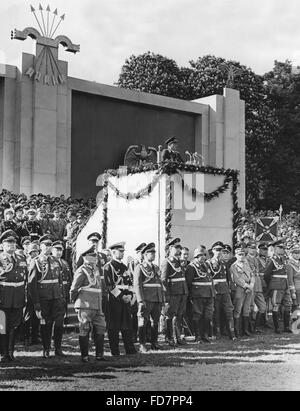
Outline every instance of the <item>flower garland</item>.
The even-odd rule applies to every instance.
[[[132,175],[145,172],[156,171],[152,182],[136,193],[122,193],[114,184],[109,181],[109,177],[114,177],[119,178],[124,176],[124,169],[118,170],[106,170],[106,179],[104,187],[105,192],[103,202],[102,235],[102,247],[105,248],[107,240],[107,214],[108,188],[115,192],[116,195],[128,201],[135,199],[140,199],[149,195],[159,182],[161,177],[165,174],[169,176],[176,174],[181,175],[183,189],[186,189],[194,195],[200,195],[204,196],[205,201],[208,202],[218,197],[229,189],[230,183],[232,183],[232,188],[231,193],[233,205],[232,211],[233,213],[233,247],[237,242],[237,236],[239,220],[238,193],[239,177],[239,171],[230,169],[219,168],[215,168],[211,166],[201,166],[185,163],[180,163],[172,161],[167,161],[161,164],[148,164],[135,167],[127,167],[125,175]],[[199,173],[217,176],[225,176],[223,184],[211,193],[202,193],[191,187],[185,182],[182,173],[184,172],[195,173]],[[167,206],[165,212],[166,236],[166,242],[171,238],[172,218],[172,211],[171,206],[172,198],[171,181],[167,193]]]
[[[172,184],[169,180],[167,186],[166,191],[167,189],[166,195],[166,199],[165,220],[165,241],[166,245],[171,239],[172,217],[173,216],[172,209]],[[167,246],[165,251],[167,252]]]

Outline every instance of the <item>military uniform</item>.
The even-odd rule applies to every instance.
[[[28,277],[28,272],[26,259],[20,255],[16,254],[11,255],[3,252],[0,256],[0,309],[5,313],[6,321],[6,334],[1,336],[2,344],[2,351],[4,355],[4,360],[9,361],[13,360],[16,331],[22,322],[23,312],[26,302],[26,288]]]
[[[179,152],[177,151],[173,151],[169,149],[166,149],[162,151],[162,161],[170,161],[183,163],[184,161],[181,156]]]
[[[290,313],[292,306],[292,301],[291,294],[289,286],[286,264],[282,258],[274,254],[268,263],[265,270],[264,278],[268,287],[269,292],[272,305],[272,309],[273,321],[276,333],[279,333],[279,323],[278,312],[281,305],[284,311],[284,325],[285,331],[288,331],[290,318]]]
[[[158,343],[158,330],[163,301],[163,289],[158,266],[145,262],[136,265],[134,272],[134,292],[135,290],[138,306],[139,344],[146,344],[146,325],[151,318],[151,346],[154,350],[158,348],[157,341]]]
[[[98,360],[103,359],[104,347],[104,337],[106,326],[105,318],[102,308],[102,288],[101,284],[100,273],[97,267],[94,268],[87,264],[83,264],[75,273],[70,293],[71,300],[75,302],[74,307],[78,315],[80,335],[79,336],[79,340],[82,358],[84,360],[88,358],[89,333],[93,328],[93,337],[96,348],[96,356]]]
[[[71,284],[72,284],[72,277],[70,268],[68,264],[64,259],[60,258],[57,259],[60,265],[62,271],[63,287],[63,293],[65,304],[65,316],[67,316],[68,310],[68,305],[70,302],[69,296]]]
[[[165,312],[167,319],[167,339],[171,340],[173,339],[176,344],[180,339],[180,333],[179,326],[185,313],[187,300],[188,292],[185,276],[185,269],[181,266],[180,259],[175,258],[168,258],[162,263],[161,270],[161,277],[165,292],[165,297],[167,305]]]
[[[36,234],[41,237],[44,234],[40,224],[37,220],[27,220],[29,221],[25,221],[23,225],[23,229],[27,231],[29,235],[30,234]]]
[[[236,289],[234,299],[234,313],[236,336],[239,337],[240,335],[240,318],[242,313],[244,321],[244,329],[245,335],[249,336],[248,327],[249,329],[249,320],[250,310],[254,286],[255,282],[255,278],[247,260],[243,262],[237,262],[233,263],[230,269],[231,274],[233,280],[236,285]]]
[[[213,283],[211,270],[206,263],[201,264],[196,258],[187,267],[186,274],[186,278],[190,301],[192,302],[192,315],[196,341],[200,341],[200,337],[207,342],[209,341],[208,336],[210,325],[213,318],[214,305],[215,291]]]
[[[61,349],[61,344],[63,333],[63,324],[65,312],[64,300],[63,273],[59,261],[55,257],[40,255],[32,263],[29,269],[29,289],[35,311],[41,311],[42,320],[41,321],[41,333],[44,351],[44,355],[47,359],[51,348],[52,328],[55,323],[54,334],[55,351],[58,353]]]
[[[207,263],[210,268],[212,276],[216,294],[215,300],[214,311],[215,322],[217,334],[220,335],[221,321],[221,314],[223,310],[230,330],[232,330],[233,326],[233,306],[231,298],[231,292],[227,266],[225,262],[213,258],[207,261]]]
[[[289,286],[291,293],[291,294],[293,301],[293,305],[296,306],[300,306],[300,262],[290,258],[288,262],[286,267],[288,278]]]
[[[121,331],[126,354],[132,354],[136,352],[132,340],[132,327],[131,304],[123,301],[122,297],[126,295],[133,297],[132,284],[126,265],[114,259],[104,266],[104,279],[108,294],[107,318],[108,328],[108,334],[111,352],[114,356],[120,354],[119,349],[119,331]]]
[[[5,220],[1,223],[0,228],[0,235],[4,233],[6,231],[11,230],[15,232],[17,235],[16,231],[18,230],[18,227],[14,220]]]

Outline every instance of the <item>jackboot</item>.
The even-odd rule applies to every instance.
[[[89,362],[89,335],[85,336],[79,336],[79,343],[81,354],[82,363],[83,362]]]
[[[154,350],[161,350],[162,348],[160,344],[158,342],[158,323],[153,325],[151,329],[151,349]]]
[[[261,334],[264,332],[259,328],[259,324],[260,325],[262,320],[261,320],[264,315],[259,312],[257,312],[255,320],[254,328],[254,332],[257,333]]]
[[[290,328],[290,312],[288,311],[284,311],[283,317],[284,327],[284,332],[287,333],[292,333],[291,329]]]
[[[281,334],[281,332],[279,328],[279,321],[278,312],[273,311],[272,314],[273,322],[276,335],[277,334]]]
[[[173,342],[173,346],[176,346],[177,344],[177,336],[176,332],[177,324],[177,318],[175,317],[173,317],[172,322],[172,336],[171,341]]]
[[[175,345],[173,339],[173,332],[172,321],[171,319],[167,319],[166,322],[166,341],[170,346],[174,346]]]
[[[187,344],[185,338],[181,338],[181,331],[178,323],[178,319],[176,319],[175,327],[176,339],[178,345],[185,345]]]
[[[121,330],[122,337],[126,354],[127,355],[133,355],[137,354],[137,352],[133,343],[132,335],[132,331],[131,329],[127,329],[125,330]]]
[[[201,343],[201,338],[200,327],[199,320],[193,320],[193,325],[195,337],[195,342],[199,343],[200,341]]]
[[[46,359],[50,358],[50,350],[48,342],[48,332],[47,325],[41,325],[40,329],[42,342],[43,348],[43,357]]]
[[[104,356],[104,334],[95,334],[94,332],[94,340],[96,356],[96,361],[102,362],[107,360]]]
[[[16,330],[12,329],[9,331],[8,338],[8,354],[12,362],[13,360],[14,362],[15,357],[14,359],[15,342],[16,334]]]
[[[237,340],[236,339],[235,333],[234,322],[233,320],[228,320],[227,323],[227,325],[229,333],[229,338],[233,341]]]
[[[211,340],[209,336],[209,332],[211,323],[211,321],[207,319],[204,319],[203,322],[203,330],[202,334],[201,339],[204,343],[211,343]]]
[[[249,317],[245,317],[244,315],[243,319],[244,329],[244,336],[251,337],[251,335],[249,331],[249,327],[250,319]]]
[[[108,329],[108,335],[110,348],[112,356],[120,356],[119,343],[119,331],[114,329]]]
[[[143,354],[147,352],[148,352],[147,345],[146,347],[147,335],[147,331],[145,326],[142,326],[138,328],[139,340],[140,347],[139,348],[139,352]]]
[[[241,338],[240,321],[240,318],[234,318],[234,329],[236,338],[239,339]]]
[[[63,326],[59,327],[54,327],[54,340],[55,352],[55,356],[60,357],[65,357],[65,355],[62,350],[61,345],[62,345],[63,331],[64,331]]]
[[[6,335],[2,335],[3,343],[3,355],[1,359],[1,363],[8,363],[12,361],[12,360],[9,354],[9,334],[4,334]]]

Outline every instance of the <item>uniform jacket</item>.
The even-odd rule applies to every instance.
[[[75,302],[74,309],[84,309],[97,310],[102,312],[102,296],[100,274],[97,267],[95,271],[91,266],[84,264],[76,271],[74,277],[70,292],[70,296],[71,300]]]
[[[161,277],[165,292],[167,298],[172,295],[188,295],[188,291],[185,276],[185,271],[181,264],[180,260],[175,258],[168,258],[163,261],[161,268]]]
[[[238,299],[239,298],[243,296],[246,289],[247,289],[246,285],[250,286],[252,290],[254,289],[255,279],[255,277],[251,269],[247,260],[245,260],[242,264],[237,261],[231,265],[230,271],[232,276],[233,280],[237,287],[236,288],[235,295]]]
[[[12,230],[16,232],[16,231],[18,228],[18,227],[14,220],[3,220],[0,226],[0,235],[4,232],[8,230]]]
[[[76,219],[75,221],[67,223],[66,227],[65,228],[64,236],[66,241],[66,245],[68,248],[72,248],[73,241],[76,235],[76,230],[77,224]]]
[[[198,261],[194,260],[187,266],[186,275],[186,279],[190,298],[194,298],[205,297],[203,298],[215,297],[215,289],[213,283],[212,275],[210,267],[206,263],[200,264]]]
[[[260,268],[258,258],[254,256],[255,257],[253,257],[248,254],[247,254],[246,258],[248,262],[253,274],[255,278],[254,290],[253,291],[258,293],[262,293],[263,291],[263,287],[261,278],[260,273]]]
[[[33,260],[29,269],[29,291],[34,305],[38,305],[41,300],[51,300],[60,299],[65,296],[62,295],[63,289],[63,275],[61,267],[58,259],[52,256],[40,256]]]
[[[36,220],[40,225],[43,232],[43,234],[47,234],[49,233],[50,235],[49,224],[49,219],[45,218],[37,218]]]
[[[3,252],[0,256],[0,306],[2,309],[19,308],[24,308],[26,301],[26,289],[28,278],[28,270],[26,260],[22,255],[14,254],[11,258],[11,256]]]
[[[66,225],[66,221],[64,219],[58,218],[60,219],[51,219],[49,222],[49,230],[51,235],[53,236],[54,240],[55,241],[59,240],[62,241],[63,239]]]
[[[300,263],[292,259],[290,259],[286,267],[288,277],[289,287],[291,291],[291,292],[295,293],[296,292],[300,292]]]
[[[266,267],[265,270],[264,278],[268,287],[269,291],[276,290],[285,290],[289,288],[287,275],[286,264],[281,258],[274,254],[275,255],[271,258]]]
[[[160,274],[159,267],[153,264],[149,264],[146,262],[136,265],[133,276],[133,283],[135,294],[136,292],[137,302],[139,303],[143,301],[150,302],[156,302],[163,303],[163,288],[161,279]]]
[[[100,273],[101,282],[102,286],[102,295],[105,296],[107,295],[107,292],[104,280],[104,274],[103,270],[105,265],[107,262],[107,257],[104,253],[100,252],[97,252],[98,258],[97,266]],[[78,260],[76,265],[77,267],[77,269],[81,266],[83,265],[83,258],[81,255]]]
[[[108,292],[109,299],[113,301],[115,299],[122,301],[122,297],[125,295],[133,296],[133,284],[129,273],[126,265],[119,261],[113,259],[113,260],[106,264],[103,269],[104,273],[104,280],[105,286]]]
[[[32,220],[34,221],[28,221],[24,222],[23,227],[24,230],[28,230],[26,231],[30,234],[37,234],[40,236],[44,235],[43,234],[43,231],[40,224],[37,220]]]
[[[213,259],[209,259],[207,263],[211,271],[216,293],[221,295],[225,294],[230,293],[228,269],[226,263],[222,261]]]
[[[179,152],[175,151],[172,151],[168,149],[164,149],[162,152],[162,161],[169,161],[180,162],[184,162]]]
[[[63,289],[62,296],[65,296],[63,297],[68,298],[72,281],[72,276],[71,271],[69,265],[64,259],[60,258],[58,259],[57,259],[60,265],[62,271],[63,285]]]
[[[267,287],[264,277],[264,273],[267,265],[269,261],[269,258],[267,257],[262,256],[258,256],[259,270],[259,276],[260,274],[262,285],[264,291]]]

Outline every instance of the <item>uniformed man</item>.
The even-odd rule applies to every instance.
[[[23,311],[26,301],[26,286],[28,278],[28,272],[26,259],[16,253],[17,236],[11,229],[1,234],[0,241],[3,246],[3,252],[0,256],[0,309],[5,313],[5,324],[2,325],[6,331],[1,337],[2,348],[1,351],[3,355],[0,362],[9,362],[14,360],[14,355],[16,331],[21,324],[22,323]]]
[[[264,277],[269,291],[272,304],[272,313],[275,333],[280,334],[281,332],[279,326],[279,320],[278,313],[281,305],[283,309],[284,332],[289,333],[291,332],[290,328],[290,314],[292,306],[292,300],[288,280],[286,263],[283,258],[285,250],[284,241],[280,239],[272,243],[274,249],[274,253],[266,267]]]
[[[14,210],[9,208],[4,210],[4,222],[3,220],[0,226],[0,234],[4,233],[6,231],[11,230],[15,232],[15,234],[18,227],[14,220],[15,213]]]
[[[162,349],[158,342],[158,330],[163,301],[163,288],[160,276],[159,267],[154,264],[156,255],[155,244],[153,243],[149,243],[140,250],[144,261],[136,265],[134,272],[134,290],[136,294],[138,306],[138,316],[139,334],[140,352],[143,353],[147,352],[146,341],[146,326],[149,320],[151,320],[151,349],[156,350]]]
[[[103,312],[106,317],[107,307],[107,303],[108,299],[107,292],[104,281],[104,276],[103,272],[104,266],[107,262],[107,258],[105,254],[104,253],[99,251],[99,244],[102,237],[99,233],[95,232],[90,234],[89,234],[87,238],[88,242],[88,248],[89,250],[92,246],[93,247],[97,255],[97,266],[100,273],[100,276],[102,284],[102,296]],[[77,270],[83,263],[83,258],[84,257],[80,256],[77,262]]]
[[[32,209],[31,209],[27,211],[28,221],[25,221],[23,225],[23,229],[26,230],[27,230],[28,234],[36,234],[40,236],[40,237],[43,236],[43,231],[40,224],[36,219],[36,210]]]
[[[293,309],[297,309],[300,305],[300,248],[299,244],[295,244],[290,251],[290,256],[287,265],[287,271],[289,283],[289,287],[291,291],[291,295],[293,303]]]
[[[52,253],[53,257],[57,258],[58,261],[60,265],[62,271],[63,281],[63,291],[65,306],[65,322],[66,322],[68,314],[68,305],[70,301],[69,297],[70,289],[72,282],[72,277],[70,268],[67,262],[62,258],[64,250],[64,245],[62,241],[57,241],[53,243],[52,249]]]
[[[67,214],[67,218],[68,222],[66,226],[64,236],[64,240],[66,243],[66,245],[65,258],[71,268],[72,264],[72,254],[73,242],[75,237],[76,225],[77,225],[76,220],[76,214],[75,210],[68,210]]]
[[[79,337],[79,343],[81,352],[82,362],[89,362],[89,335],[93,329],[93,335],[96,351],[96,361],[105,361],[104,354],[104,336],[106,328],[106,324],[104,314],[102,308],[102,288],[100,276],[100,272],[98,268],[98,257],[93,246],[82,255],[83,259],[83,263],[75,273],[70,292],[70,299],[75,302],[74,306],[78,315],[80,332]]]
[[[182,322],[183,316],[186,310],[186,306],[188,291],[185,276],[185,269],[181,266],[180,257],[182,248],[180,244],[180,238],[170,240],[167,244],[168,250],[168,255],[167,259],[163,261],[161,268],[161,276],[164,287],[166,304],[165,313],[167,319],[166,323],[167,327],[166,331],[166,335],[169,345],[174,346],[185,343],[181,338],[179,326]]]
[[[189,294],[189,298],[192,304],[193,326],[195,334],[195,342],[201,342],[210,343],[211,341],[209,337],[210,325],[213,318],[215,291],[213,283],[211,270],[206,262],[206,252],[202,247],[194,250],[194,259],[187,267],[186,274],[186,278]]]
[[[211,270],[212,275],[216,293],[214,310],[215,316],[216,336],[219,338],[221,335],[221,312],[223,311],[225,315],[229,331],[230,331],[230,338],[234,339],[233,307],[231,299],[231,294],[228,269],[225,263],[222,259],[222,255],[221,253],[224,247],[224,245],[220,240],[212,245],[211,249],[213,254],[212,258],[208,259],[207,262]]]
[[[55,355],[62,358],[64,355],[61,348],[63,333],[63,324],[65,311],[64,306],[63,283],[63,275],[61,267],[57,259],[51,255],[52,245],[52,238],[49,234],[41,237],[40,242],[41,254],[32,263],[29,269],[29,289],[36,314],[41,324],[41,332],[43,347],[43,355],[46,359],[50,357],[51,342],[52,336],[52,329],[54,323],[54,335]]]
[[[162,153],[162,160],[163,162],[168,161],[170,161],[182,163],[184,162],[179,152],[177,151],[178,141],[175,136],[170,138],[165,141],[165,145],[167,146],[167,149],[164,149]]]
[[[66,225],[66,221],[62,218],[59,210],[57,206],[56,208],[53,209],[53,213],[54,215],[53,219],[50,219],[49,224],[49,231],[55,241],[62,241],[63,239]]]
[[[136,267],[137,266],[143,262],[143,258],[142,249],[148,244],[144,243],[141,243],[135,250],[136,254],[136,258],[129,262],[128,266],[129,274],[130,272],[132,283],[133,279],[134,271]],[[132,318],[133,340],[135,342],[137,342],[138,330],[138,305],[137,300],[135,295],[134,300],[136,300],[132,302],[131,307]]]
[[[119,333],[121,330],[126,355],[137,354],[132,339],[132,327],[131,304],[133,298],[132,283],[127,267],[122,261],[124,257],[125,248],[125,243],[121,242],[113,245],[110,248],[113,259],[104,266],[104,279],[108,294],[107,318],[108,324],[108,335],[111,352],[113,356],[120,356],[119,345]]]
[[[237,244],[235,250],[236,262],[231,265],[230,270],[233,280],[236,285],[236,289],[234,299],[234,313],[235,329],[236,337],[239,338],[241,337],[241,326],[240,319],[242,314],[244,322],[244,335],[250,337],[251,335],[249,332],[249,320],[250,310],[254,286],[255,282],[255,278],[253,273],[246,258],[245,248],[244,244]]]

